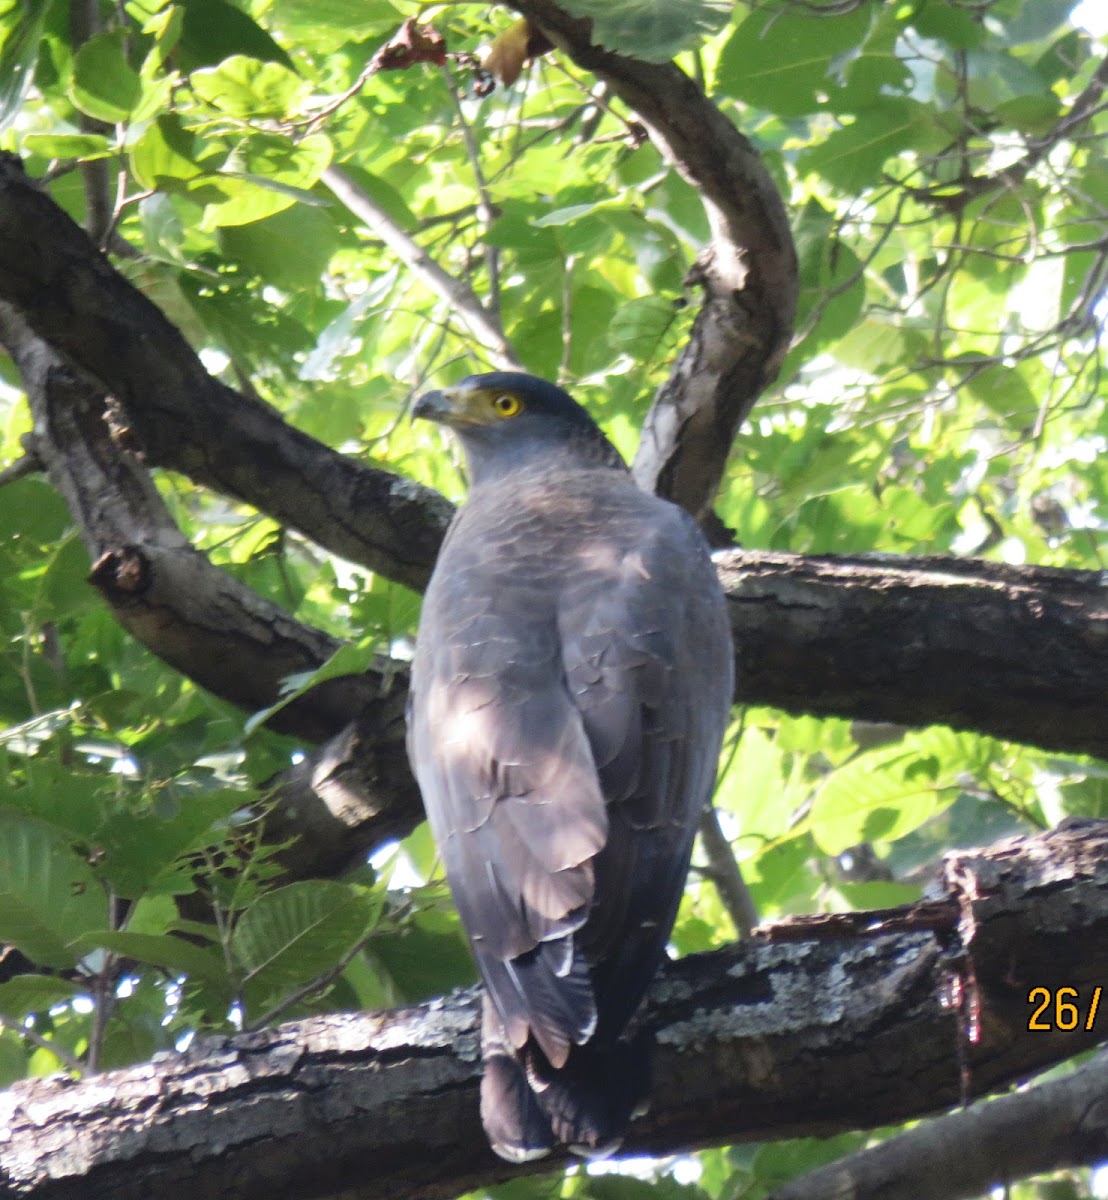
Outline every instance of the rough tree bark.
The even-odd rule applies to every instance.
[[[915,725],[946,723],[1067,751],[1108,755],[1108,599],[1098,574],[937,559],[855,559],[730,551],[716,557],[728,597],[737,653],[737,702]],[[0,334],[21,368],[35,421],[34,450],[75,517],[95,568],[91,579],[124,627],[162,659],[217,695],[255,711],[276,703],[284,676],[317,668],[339,647],[334,638],[294,620],[196,552],[174,523],[142,463],[113,435],[104,415],[105,398],[34,336],[10,306],[0,304]],[[402,747],[407,674],[403,663],[382,663],[380,669],[327,681],[283,708],[273,726],[322,746],[283,779],[270,831],[279,841],[299,835],[284,859],[290,876],[333,874],[381,842],[411,830],[423,813]]]
[[[651,993],[643,1019],[656,1044],[652,1110],[631,1128],[628,1150],[670,1153],[720,1142],[789,1137],[880,1125],[931,1112],[1018,1080],[1103,1038],[1108,1009],[1086,1030],[1092,987],[1108,973],[1108,822],[1086,822],[1036,838],[1020,838],[943,861],[940,897],[901,909],[797,919],[762,931],[749,943],[669,963]],[[317,1018],[238,1038],[208,1040],[181,1054],[77,1082],[59,1078],[24,1082],[0,1098],[0,1193],[15,1200],[261,1199],[446,1197],[520,1173],[493,1157],[477,1125],[478,1011],[472,992],[402,1012]],[[1028,1032],[1032,986],[1076,988],[1082,1015],[1077,1029]],[[549,1170],[550,1159],[522,1170]]]
[[[19,159],[5,153],[0,156],[0,296],[14,308],[37,337],[82,372],[99,382],[115,403],[115,436],[138,452],[147,464],[179,471],[197,483],[254,505],[328,549],[411,586],[425,585],[452,508],[438,493],[338,453],[287,424],[273,407],[212,377],[179,331],[150,300],[113,268],[82,229],[24,174]]]

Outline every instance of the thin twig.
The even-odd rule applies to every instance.
[[[321,180],[351,212],[370,227],[392,252],[460,317],[494,363],[503,369],[518,370],[520,365],[495,315],[489,312],[466,284],[450,275],[363,189],[338,168],[329,167],[322,172]]]
[[[55,1056],[68,1070],[77,1075],[88,1074],[89,1067],[56,1042],[45,1038],[33,1029],[25,1026],[19,1022],[0,1014],[0,1027],[7,1030]]]
[[[80,164],[85,197],[85,225],[90,238],[98,245],[103,246],[112,228],[112,184],[109,173],[109,165],[107,159],[97,159]],[[103,25],[98,0],[75,0],[70,6],[70,19],[73,47],[75,52],[103,29]],[[78,113],[78,127],[83,133],[108,134],[113,132],[113,126],[82,113]]]
[[[488,190],[487,183],[480,162],[479,149],[471,127],[467,121],[457,91],[456,79],[448,63],[443,63],[442,70],[461,130],[479,199],[477,213],[487,234],[491,227],[496,215]],[[487,308],[499,324],[501,311],[499,269],[499,250],[486,239],[484,240],[484,252],[488,282],[488,293]]]
[[[746,939],[758,925],[760,919],[755,904],[738,867],[730,844],[720,825],[717,810],[709,804],[705,809],[700,821],[699,830],[708,865],[707,874],[714,884],[722,902],[733,922],[740,938]]]

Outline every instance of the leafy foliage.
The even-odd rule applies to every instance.
[[[304,433],[458,497],[462,479],[436,435],[402,420],[408,399],[431,377],[453,378],[489,363],[457,311],[388,249],[380,227],[341,203],[326,183],[336,165],[450,274],[496,302],[510,343],[527,368],[570,384],[629,456],[649,400],[692,324],[683,281],[709,231],[697,193],[586,76],[558,55],[539,57],[516,87],[479,98],[472,56],[505,25],[501,12],[396,0],[134,0],[104,8],[104,27],[78,46],[62,3],[0,2],[0,147],[19,152],[56,201],[83,219],[90,163],[111,171],[117,235],[137,253],[122,266],[231,383],[246,379]],[[1065,123],[1106,52],[1067,0],[736,5],[707,0],[566,0],[607,48],[656,62],[676,54],[762,152],[789,205],[801,263],[798,335],[778,382],[754,412],[717,503],[745,547],[817,552],[949,554],[1103,570],[1108,427],[1101,357],[1108,203],[1104,110]],[[473,978],[425,828],[346,879],[285,882],[252,790],[304,749],[182,679],[123,634],[86,586],[89,564],[62,501],[42,478],[8,481],[0,496],[0,938],[24,958],[0,991],[0,1084],[77,1059],[113,1066],[177,1044],[198,1030],[418,999]],[[717,800],[763,915],[897,903],[918,893],[918,869],[941,851],[1078,814],[1108,816],[1104,765],[938,729],[908,732],[752,710],[736,714]],[[289,611],[348,643],[312,680],[291,679],[281,707],[318,678],[362,668],[376,650],[402,650],[419,616],[415,595],[277,529],[269,519],[168,475],[157,481],[177,522],[210,559]],[[756,1196],[829,1156],[829,1147],[806,1142],[712,1153],[659,1168],[663,1196]],[[682,953],[718,945],[734,935],[716,890],[694,870],[673,940]],[[376,71],[373,56],[415,14],[441,32],[452,58],[398,72]],[[0,458],[14,460],[29,424],[13,365],[1,363]],[[581,1175],[564,1185],[576,1194],[611,1200],[641,1191],[633,1178]],[[547,1184],[518,1180],[504,1194],[539,1194]]]
[[[663,62],[696,45],[702,38],[717,33],[727,23],[731,7],[725,0],[689,0],[676,4],[661,0],[571,0],[563,6],[568,13],[592,19],[592,36],[595,43],[628,56],[651,62]]]

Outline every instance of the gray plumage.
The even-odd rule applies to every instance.
[[[466,451],[472,489],[449,531],[425,597],[413,670],[409,715],[409,752],[453,894],[486,988],[482,1116],[494,1150],[513,1161],[536,1157],[560,1142],[593,1154],[611,1150],[646,1088],[644,1053],[620,1040],[663,956],[682,891],[698,819],[709,800],[733,687],[731,644],[724,603],[703,537],[686,512],[636,488],[620,458],[585,411],[556,387],[526,375],[494,372],[420,399],[414,413],[454,427]]]

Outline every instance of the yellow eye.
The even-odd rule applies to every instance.
[[[523,407],[521,402],[515,395],[503,393],[493,397],[492,406],[497,415],[503,418],[508,418],[517,415]]]

